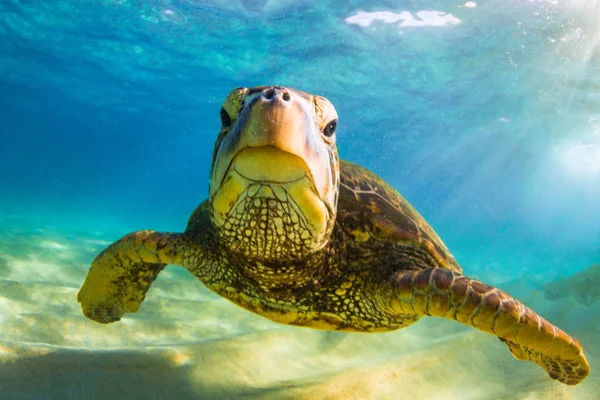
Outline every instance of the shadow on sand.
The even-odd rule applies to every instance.
[[[254,397],[263,391],[257,388],[244,388],[224,382],[220,384],[203,382],[201,371],[203,367],[196,365],[178,364],[164,352],[122,351],[88,351],[63,349],[40,355],[26,355],[0,363],[0,386],[2,390],[2,398],[14,400],[27,399],[153,399],[221,399]],[[207,371],[212,366],[206,365]]]

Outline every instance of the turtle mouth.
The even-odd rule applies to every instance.
[[[301,157],[272,146],[244,147],[234,155],[227,168],[221,184],[212,199],[213,209],[221,222],[228,218],[232,212],[246,199],[253,198],[274,198],[280,201],[293,202],[301,215],[306,213],[313,227],[320,229],[324,222],[324,212],[330,213],[320,197],[309,167]]]
[[[250,147],[244,148],[237,152],[232,158],[226,170],[225,177],[234,171],[246,180],[255,183],[263,183],[286,184],[291,183],[307,177],[309,181],[313,182],[312,174],[304,160],[300,157],[291,153],[281,150],[273,146],[263,146],[259,147]]]

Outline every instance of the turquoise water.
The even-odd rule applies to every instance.
[[[96,252],[129,231],[143,229],[182,231],[193,208],[206,198],[212,147],[218,131],[220,104],[232,87],[279,84],[326,96],[336,106],[340,119],[337,138],[340,156],[373,170],[397,188],[428,220],[455,255],[465,271],[492,284],[519,288],[524,282],[533,287],[580,272],[600,260],[600,5],[598,1],[525,1],[451,2],[239,0],[85,1],[4,1],[0,5],[0,276],[3,283],[0,338],[26,354],[28,347],[58,346],[81,349],[104,347],[121,349],[186,343],[201,335],[254,334],[262,319],[241,322],[213,321],[214,333],[174,325],[193,318],[185,301],[164,305],[170,313],[188,316],[156,322],[164,314],[136,314],[131,321],[148,321],[145,338],[129,339],[117,325],[103,334],[80,314],[74,296]],[[175,270],[164,278],[162,298],[195,296],[196,283],[187,273]],[[560,327],[581,332],[600,323],[593,311],[579,310]],[[347,391],[346,398],[394,398],[394,392],[356,391]],[[30,396],[50,399],[65,393],[45,389]],[[532,301],[544,310],[557,308],[539,295]],[[90,337],[73,339],[74,328],[88,330]],[[219,302],[212,294],[203,292],[198,301]],[[501,398],[484,392],[469,398]],[[229,311],[228,318],[245,318],[241,312]],[[70,325],[53,325],[54,318],[68,320]],[[289,376],[291,386],[308,384]],[[239,387],[253,386],[252,376]]]

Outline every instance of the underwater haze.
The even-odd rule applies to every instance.
[[[597,0],[415,1],[353,0],[1,0],[0,5],[0,371],[1,399],[155,398],[502,399],[600,399],[600,268],[593,265],[600,263],[600,4]],[[581,385],[571,387],[552,381],[535,364],[515,361],[496,338],[448,321],[427,320],[393,333],[366,335],[316,331],[279,325],[252,314],[207,291],[187,270],[171,267],[160,275],[139,312],[106,327],[84,318],[75,297],[95,256],[111,242],[134,230],[184,231],[191,211],[206,198],[213,148],[220,127],[219,110],[230,89],[258,85],[285,85],[330,99],[339,114],[337,141],[340,157],[371,169],[398,190],[430,223],[468,274],[508,291],[581,342],[593,371]]]

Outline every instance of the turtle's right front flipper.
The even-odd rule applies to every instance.
[[[168,264],[176,264],[183,265],[185,255],[182,249],[191,249],[190,240],[185,234],[167,233],[162,233],[151,231],[139,231],[127,235],[111,245],[96,257],[92,264],[85,281],[76,298],[81,304],[84,315],[92,320],[102,323],[118,322],[124,313],[135,313],[139,308],[147,291],[162,269]]]
[[[552,378],[569,385],[579,384],[589,373],[590,369],[580,344],[566,333],[554,326],[505,292],[455,272],[440,268],[417,271],[406,271],[395,274],[391,281],[393,292],[389,299],[388,310],[401,315],[412,314],[442,317],[458,321],[499,337],[517,359],[533,361],[542,367]]]

